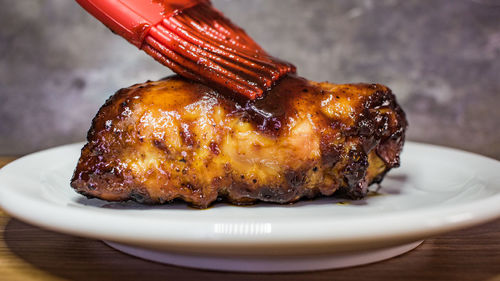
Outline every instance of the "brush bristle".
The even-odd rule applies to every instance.
[[[165,19],[157,25],[151,28],[145,39],[142,49],[157,60],[182,76],[237,93],[251,99],[257,98],[272,87],[274,83],[287,74],[295,72],[295,68],[292,64],[278,60],[270,56],[241,29],[232,23],[208,3],[203,3],[194,7],[187,9]]]

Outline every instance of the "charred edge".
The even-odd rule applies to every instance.
[[[326,168],[331,168],[340,160],[341,152],[341,146],[337,145],[332,145],[329,137],[322,138],[322,139],[320,143],[321,159],[322,165]]]
[[[265,202],[269,202],[286,203],[292,201],[296,198],[299,193],[300,195],[299,189],[286,188],[278,187],[273,187],[263,186],[258,189],[258,193],[254,197]]]
[[[215,142],[210,142],[210,143],[209,147],[211,152],[216,155],[219,155],[221,151],[220,150],[218,144]]]
[[[142,190],[135,188],[130,191],[129,196],[128,196],[130,200],[134,201],[141,204],[156,204],[159,202],[156,202],[151,198],[149,194],[146,190]]]
[[[166,152],[168,155],[170,152],[168,148],[163,140],[159,140],[155,139],[152,141],[154,146],[159,149]]]
[[[307,176],[306,172],[296,171],[290,170],[292,171],[289,171],[285,172],[285,177],[286,181],[291,188],[295,189],[299,187],[303,187],[306,181],[307,177]]]
[[[365,178],[366,172],[369,164],[367,154],[363,151],[359,149],[354,150],[350,150],[348,154],[348,163],[343,171],[344,178],[347,186],[340,189],[340,194],[345,193],[344,195],[351,198],[355,199],[364,197],[367,192],[367,184]]]

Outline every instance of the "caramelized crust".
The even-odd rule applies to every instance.
[[[399,166],[399,156],[404,140],[404,133],[407,125],[405,117],[389,88],[376,84],[351,84],[341,85],[311,82],[289,74],[262,99],[241,103],[228,99],[204,85],[175,76],[159,81],[135,85],[119,91],[106,102],[94,119],[71,183],[72,187],[81,194],[112,201],[133,200],[143,203],[158,204],[180,198],[198,208],[206,208],[218,198],[224,198],[236,204],[249,204],[258,200],[281,203],[295,202],[303,197],[328,196],[336,193],[353,198],[366,196],[368,184],[381,181],[388,169]]]

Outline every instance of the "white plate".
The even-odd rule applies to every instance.
[[[349,201],[331,198],[325,198],[288,205],[259,204],[247,207],[238,207],[220,203],[206,210],[191,209],[182,203],[159,206],[142,206],[132,202],[114,203],[93,199],[89,200],[73,191],[68,184],[80,153],[82,143],[63,146],[32,154],[14,161],[0,170],[0,206],[14,217],[43,228],[74,235],[105,240],[111,245],[123,251],[153,260],[187,266],[213,269],[251,271],[284,271],[332,268],[372,262],[400,254],[417,246],[421,240],[431,236],[482,223],[500,217],[500,162],[489,158],[447,148],[409,142],[405,145],[401,167],[390,172],[383,182],[378,194],[359,201]]]

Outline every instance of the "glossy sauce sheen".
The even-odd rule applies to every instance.
[[[288,75],[263,97],[253,101],[237,102],[204,85],[175,76],[159,81],[140,84],[121,90],[108,100],[95,117],[88,135],[88,143],[84,148],[72,181],[72,186],[83,195],[116,201],[132,199],[144,203],[156,204],[181,199],[201,208],[207,207],[220,197],[237,204],[248,204],[259,200],[280,203],[294,202],[304,197],[329,196],[335,193],[352,198],[360,198],[366,195],[368,184],[381,181],[388,169],[399,165],[399,154],[403,144],[407,120],[388,87],[376,84],[353,84],[341,85],[311,82],[293,75]]]
[[[295,103],[300,106],[313,108],[321,94],[322,90],[305,79],[293,75],[289,75],[280,83],[274,88],[272,92],[267,94],[262,98],[255,100],[245,102],[242,107],[239,103],[235,103],[236,110],[233,110],[233,114],[238,114],[244,118],[249,120],[255,125],[257,129],[268,134],[275,135],[280,134],[282,126],[293,119],[298,117],[298,113],[294,108]]]

